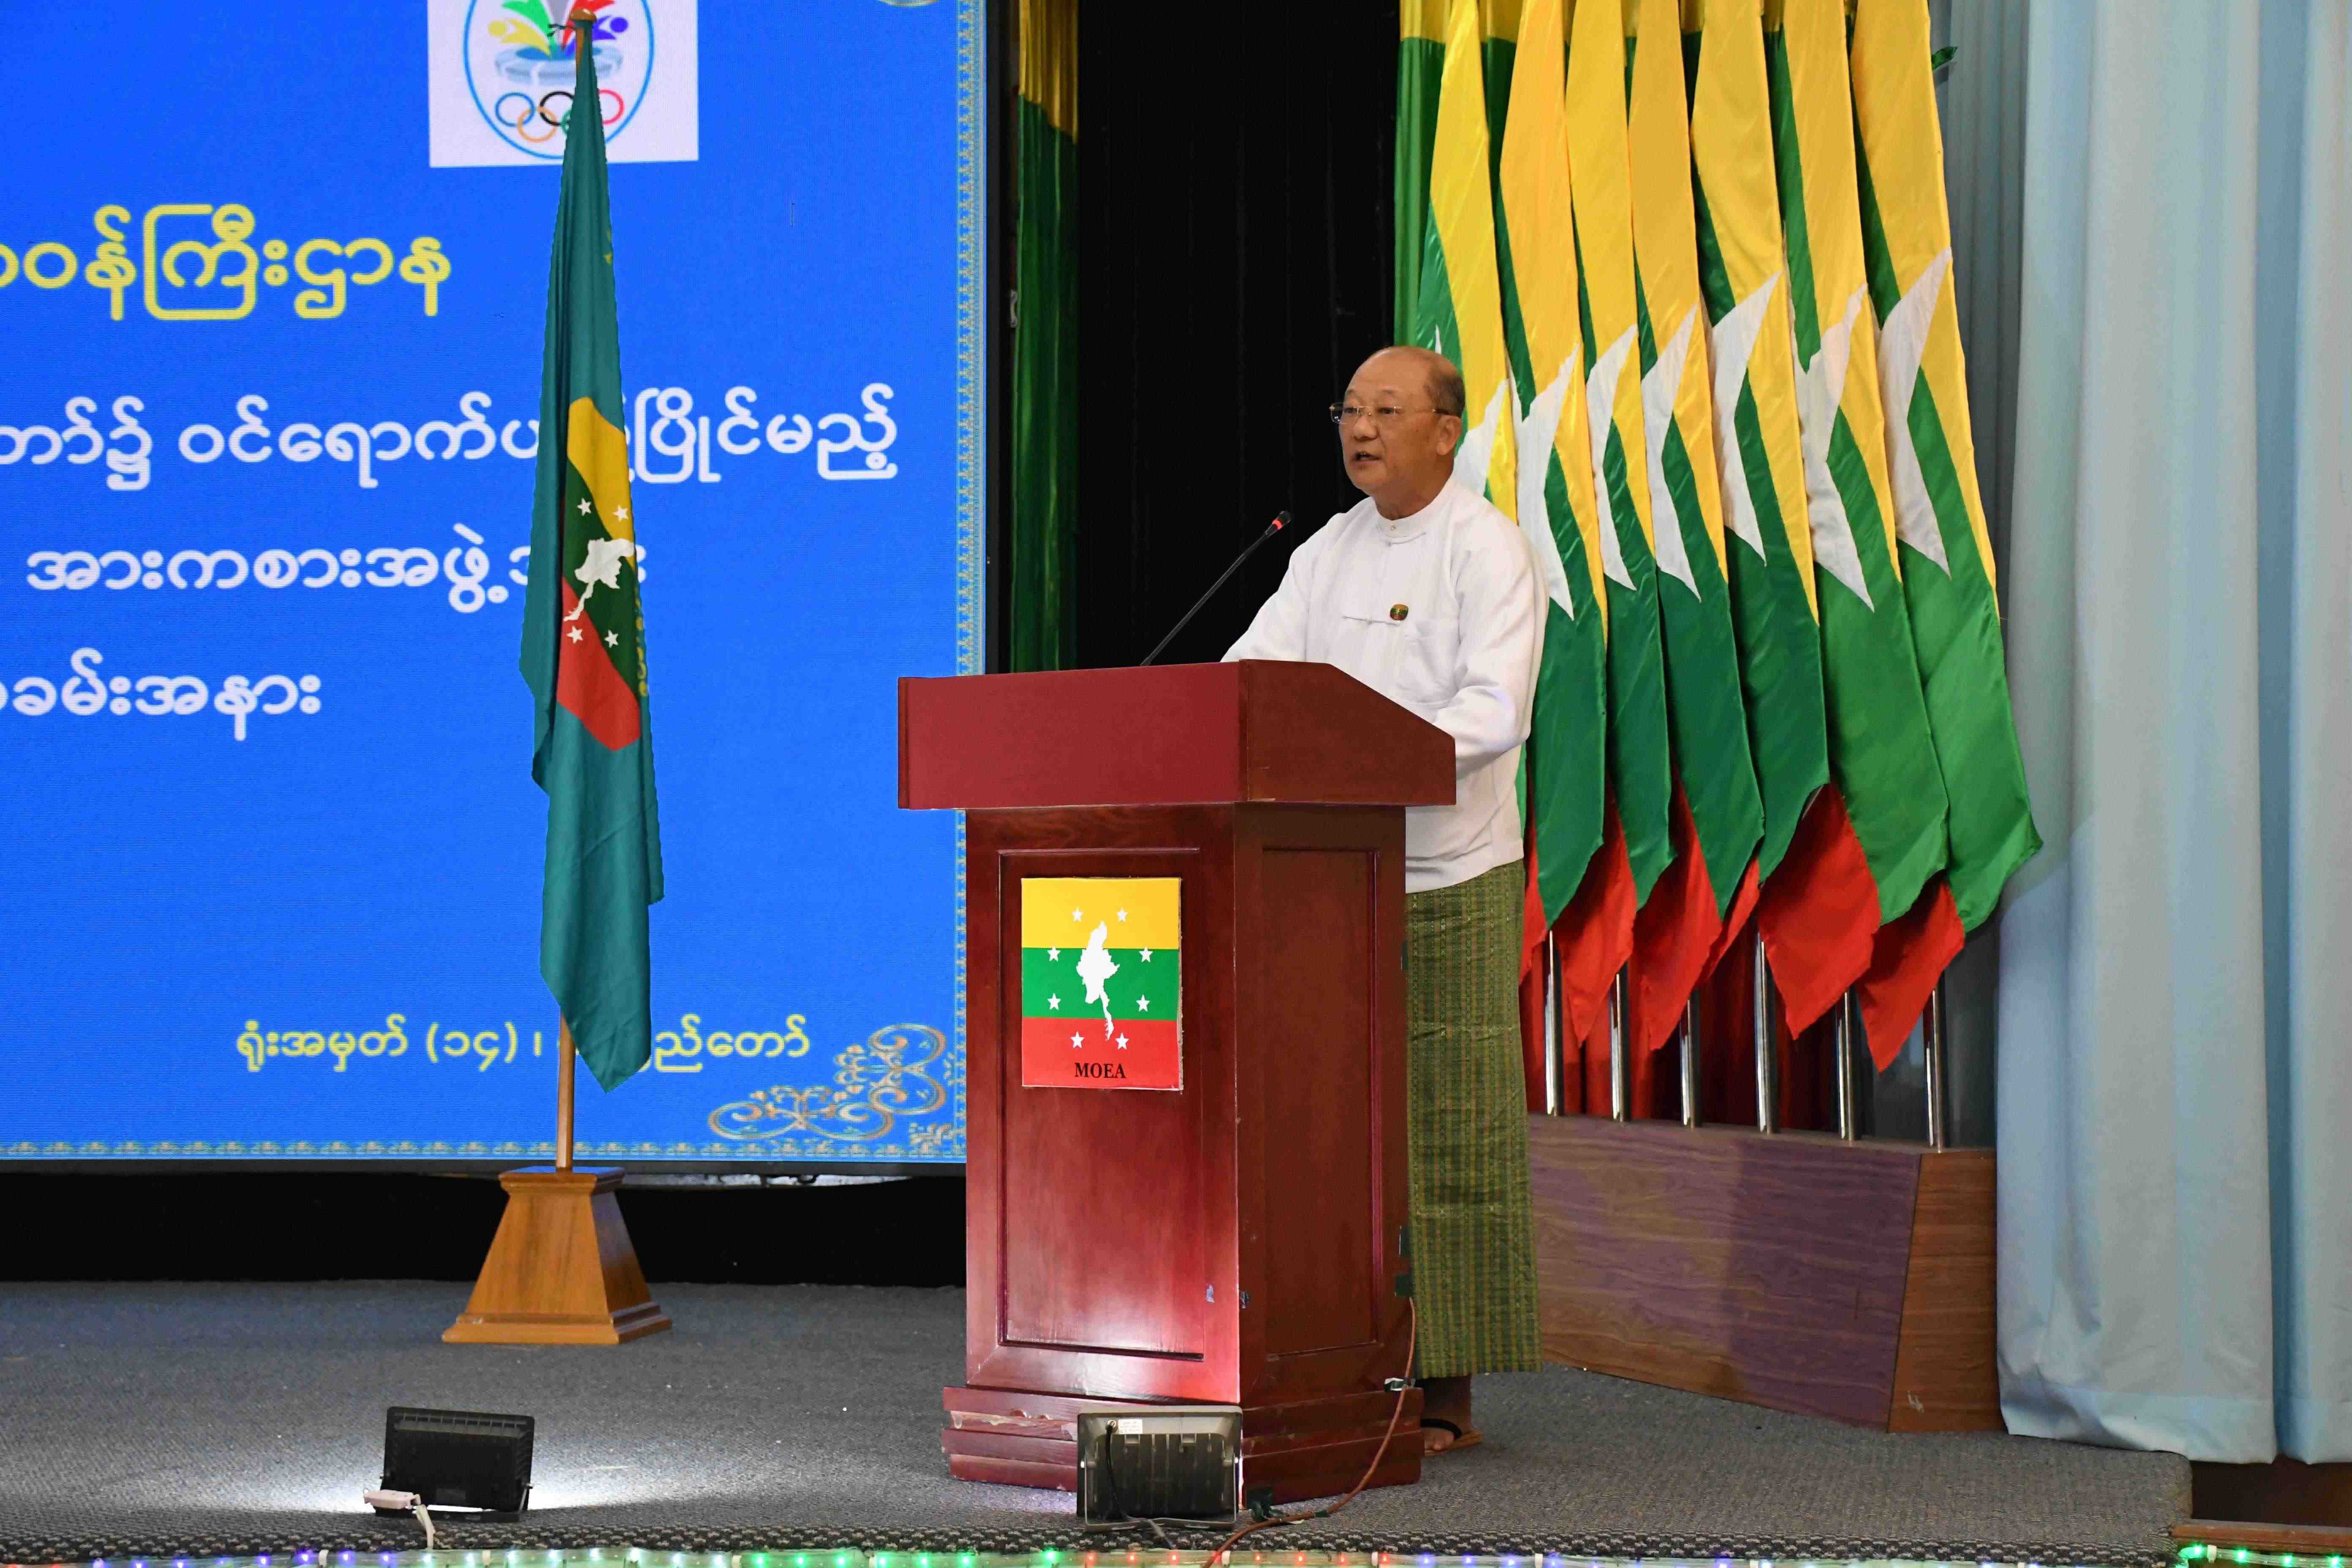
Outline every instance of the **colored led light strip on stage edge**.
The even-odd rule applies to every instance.
[[[2200,1562],[2250,1565],[2259,1568],[2346,1568],[2345,1555],[2337,1553],[2273,1552],[2243,1547],[2232,1548],[2201,1542],[2183,1546],[2178,1555],[2182,1564]]]

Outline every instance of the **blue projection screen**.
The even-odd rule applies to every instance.
[[[550,251],[573,69],[540,0],[454,0],[341,13],[275,0],[210,13],[137,0],[126,7],[15,7],[8,33],[18,103],[0,197],[0,811],[4,811],[0,1159],[526,1161],[551,1152],[557,1017],[537,965],[547,800],[530,778],[531,709],[517,665]],[[896,809],[896,678],[979,668],[982,23],[979,0],[834,0],[759,6],[609,0],[596,31],[667,885],[652,921],[655,1062],[610,1095],[581,1075],[583,1156],[708,1164],[960,1162],[964,1150],[959,823]]]

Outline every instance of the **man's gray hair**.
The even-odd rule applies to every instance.
[[[1466,386],[1462,374],[1451,362],[1441,355],[1432,353],[1430,356],[1429,373],[1430,393],[1433,406],[1442,414],[1464,416],[1466,411]]]
[[[1417,344],[1398,343],[1371,357],[1377,358],[1383,354],[1396,354],[1408,357],[1423,368],[1426,379],[1428,395],[1436,412],[1464,417],[1466,410],[1466,389],[1464,378],[1457,367],[1443,354]]]
[[[1466,416],[1466,386],[1463,376],[1454,364],[1443,354],[1416,344],[1399,343],[1379,352],[1364,362],[1367,366],[1379,358],[1391,354],[1403,356],[1419,364],[1424,373],[1428,395],[1436,412],[1459,417]]]

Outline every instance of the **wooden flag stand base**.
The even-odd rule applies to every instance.
[[[670,1329],[670,1320],[652,1300],[615,1199],[621,1171],[573,1169],[573,1045],[567,1024],[560,1033],[557,1161],[554,1169],[511,1170],[499,1177],[509,1203],[467,1309],[442,1335],[444,1342],[516,1344],[617,1344]]]

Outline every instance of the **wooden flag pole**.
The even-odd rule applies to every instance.
[[[618,1169],[582,1170],[574,1168],[576,1047],[567,1021],[559,1020],[555,1167],[508,1171],[499,1178],[509,1203],[467,1309],[442,1336],[446,1342],[520,1344],[616,1344],[667,1330],[671,1321],[651,1298],[614,1195],[623,1177]]]
[[[555,1151],[555,1168],[558,1173],[569,1173],[573,1170],[574,1130],[575,1047],[568,1022],[560,1018]]]

